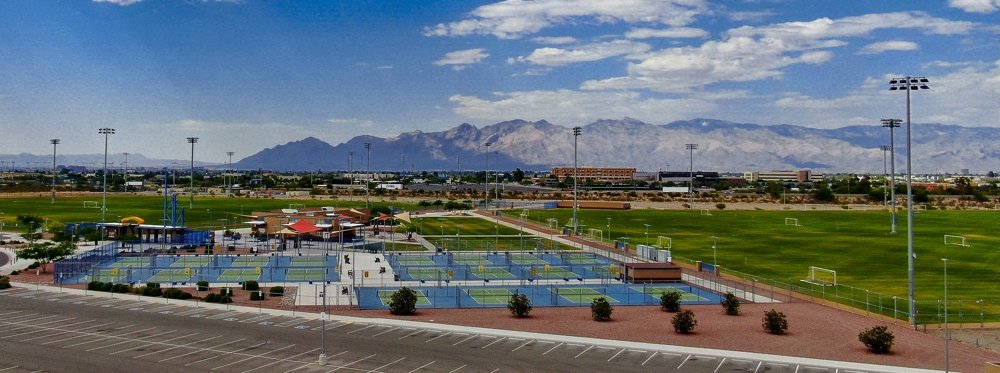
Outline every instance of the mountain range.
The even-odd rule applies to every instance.
[[[882,146],[889,143],[888,129],[877,125],[819,129],[789,124],[765,125],[709,119],[695,119],[656,125],[629,118],[618,120],[601,120],[582,126],[577,142],[577,162],[580,167],[633,167],[640,171],[687,171],[690,166],[697,170],[728,172],[759,171],[786,169],[811,169],[827,172],[882,173],[884,168]],[[233,164],[234,169],[261,169],[277,171],[325,171],[338,170],[371,171],[474,170],[497,169],[547,170],[553,167],[573,167],[574,139],[572,129],[544,121],[509,120],[480,128],[466,123],[441,132],[406,132],[393,137],[358,136],[335,146],[311,137],[262,150]],[[963,168],[979,174],[1000,168],[1000,128],[931,124],[914,124],[912,133],[914,173],[959,173]],[[50,168],[52,156],[23,154],[2,157],[9,163],[36,168]],[[151,159],[138,154],[129,154],[129,165],[146,167],[185,167],[191,161]],[[59,164],[103,167],[103,155],[60,155]],[[895,129],[896,171],[905,172],[906,124]],[[115,155],[108,167],[122,167],[122,155]],[[221,168],[226,166],[195,161],[195,166]],[[685,144],[698,144],[695,150],[689,151]]]
[[[889,129],[878,125],[820,129],[788,124],[764,125],[708,119],[696,119],[655,125],[629,118],[618,120],[600,120],[581,127],[581,133],[577,139],[577,162],[580,167],[633,167],[641,171],[687,171],[692,161],[694,170],[733,172],[786,169],[813,169],[828,172],[859,172],[882,173],[884,168],[882,146],[889,143]],[[571,129],[544,121],[511,120],[479,128],[466,123],[442,132],[409,132],[387,138],[360,136],[334,146],[312,137],[263,150],[236,163],[234,167],[244,169],[297,170],[368,170],[378,171],[515,169],[536,170],[573,166],[573,135]],[[981,173],[1000,168],[1000,128],[929,124],[913,124],[913,168],[915,173],[958,173],[962,168]],[[905,125],[895,129],[896,172],[905,171]],[[697,148],[690,152],[685,144],[697,144]],[[371,144],[370,157],[365,148],[366,143]]]

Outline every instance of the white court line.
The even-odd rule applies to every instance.
[[[430,342],[437,339],[445,336],[451,334],[451,332],[445,332],[433,338],[424,341],[425,343]]]
[[[196,348],[186,345],[177,345],[163,350],[157,351],[153,351],[140,355],[133,357],[134,358],[138,358],[143,357],[154,354],[166,352],[174,349],[181,348]],[[218,338],[220,338],[224,335],[219,335],[214,337],[200,340],[194,343],[209,341]]]
[[[370,355],[365,357],[354,361],[347,364],[342,365],[332,370],[325,372],[329,373],[349,366],[368,359],[377,355],[378,354],[372,354]]]
[[[488,344],[481,347],[481,349],[484,349],[492,345],[505,339],[505,337],[502,337],[498,338],[494,341]]]
[[[228,355],[237,354],[243,351],[251,349],[262,346],[268,343],[267,341],[254,345],[242,348],[232,351],[215,351]],[[218,357],[218,355],[213,355],[197,361],[191,362],[184,365],[188,366],[212,359]]]
[[[241,362],[255,358],[263,357],[268,354],[290,348],[297,344],[292,344],[278,349],[277,349],[266,352],[265,353],[251,356],[245,358],[237,361],[213,368],[210,370],[216,370],[228,366],[235,364],[241,363]]]
[[[583,355],[585,353],[593,348],[595,346],[589,346],[589,347],[577,354],[574,358],[574,359],[579,357]]]
[[[375,368],[370,371],[378,371],[381,369],[394,364],[407,358],[403,357],[394,361]]]
[[[127,349],[114,352],[108,355],[114,355],[131,350],[143,348],[157,344],[162,344],[171,341],[199,334],[201,334],[197,332],[182,336],[166,339],[167,340],[157,341],[134,347],[131,347]]]
[[[276,360],[270,363],[256,367],[256,368],[244,371],[241,373],[246,373],[251,372],[255,370],[260,369],[276,364],[280,362],[289,361],[293,361],[292,359],[302,355],[308,354],[314,351],[319,350],[319,347],[311,350],[294,355],[284,359]],[[338,356],[342,354],[348,352],[346,351],[339,353],[328,357]]]
[[[206,350],[200,349],[195,349],[194,351],[184,354],[161,360],[157,362],[162,362],[185,356],[191,355],[197,353],[205,351]],[[225,343],[223,344],[213,346],[215,347],[219,347],[239,342],[244,340],[247,338],[240,338],[240,339]]]
[[[550,352],[563,345],[565,343],[560,342],[560,343],[555,346],[554,346],[548,350],[544,353],[542,354],[543,356],[548,354]]]
[[[428,366],[429,366],[435,362],[437,361],[431,361],[431,362],[416,368],[408,372],[409,373],[415,372]],[[459,370],[461,368],[460,366]]]
[[[139,333],[150,330],[155,329],[155,327],[150,327],[148,328],[142,329],[135,331],[129,332],[119,335],[100,335],[99,334],[100,338],[96,340],[90,340],[73,344],[66,346],[60,346],[63,348],[67,348],[85,344],[97,342],[106,339],[121,338],[126,335],[137,333]]]
[[[70,333],[80,333],[78,335],[71,337],[55,340],[43,343],[40,345],[47,345],[57,343],[88,336],[93,336],[96,334],[93,332],[83,332],[82,329],[87,329],[91,327],[89,327],[76,330],[71,330]],[[134,324],[130,324],[125,326],[112,329],[112,331],[126,329],[130,327],[134,326]],[[108,323],[106,324],[98,325],[97,327],[105,326],[112,323]]]
[[[163,335],[172,333],[177,330],[173,330],[165,332],[156,334],[144,337],[138,338],[135,340],[125,339],[127,340],[100,347],[95,347],[84,351],[88,352],[114,346],[127,343],[131,343],[139,341],[140,342],[149,342],[147,341],[142,341],[147,338],[157,337]]]

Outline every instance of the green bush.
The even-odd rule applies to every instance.
[[[256,291],[260,289],[258,282],[253,280],[248,280],[243,283],[242,288],[244,290],[252,291]]]
[[[20,271],[18,270],[14,270],[9,274],[13,275],[17,275],[20,274]]]
[[[686,310],[681,312],[676,313],[671,321],[674,328],[675,332],[682,334],[688,334],[692,332],[697,324],[693,311],[689,310]]]
[[[727,207],[725,203],[718,203],[715,205],[718,210],[723,210]]]
[[[175,299],[179,299],[184,300],[193,298],[191,294],[176,288],[169,288],[164,290],[162,296],[166,298]]]
[[[39,267],[40,265],[41,264],[37,262],[33,262],[27,266],[27,269],[35,269]]]
[[[726,314],[732,316],[739,315],[740,301],[733,293],[729,292],[725,294],[721,304],[724,309]]]
[[[213,303],[217,303],[220,296],[219,294],[213,293],[209,293],[202,299],[206,302]]]
[[[197,290],[198,291],[207,291],[209,287],[209,282],[204,280],[203,280],[196,282]]]
[[[253,301],[261,301],[265,299],[264,293],[262,291],[258,290],[256,291],[251,291],[250,294],[250,300]]]
[[[527,317],[532,309],[532,306],[529,298],[524,294],[511,295],[508,304],[508,308],[514,316],[520,318]]]
[[[885,354],[889,353],[894,341],[894,336],[892,332],[887,330],[887,326],[876,326],[870,329],[866,329],[858,335],[859,341],[863,343],[872,353],[879,354]]]
[[[147,283],[145,286],[140,287],[139,293],[144,296],[159,297],[163,295],[163,291],[159,286],[159,284],[153,283]]]
[[[112,290],[114,284],[109,282],[105,283],[101,283],[101,288],[99,289],[100,291],[109,292]]]
[[[392,294],[389,304],[390,313],[396,315],[410,315],[415,314],[416,310],[417,295],[413,290],[407,287],[403,287]]]
[[[284,288],[281,286],[272,286],[269,291],[271,296],[282,296],[284,292]]]
[[[103,285],[103,283],[98,281],[92,281],[87,284],[87,290],[96,291],[100,291]]]
[[[613,308],[605,297],[600,297],[593,300],[591,306],[592,316],[595,321],[607,321],[611,319]]]
[[[8,276],[0,276],[0,290],[5,289],[11,288],[10,282]]]
[[[762,326],[766,332],[777,335],[786,334],[788,327],[788,323],[785,315],[781,312],[772,309],[769,311],[765,312],[762,322]]]
[[[221,288],[219,292],[219,295],[224,296],[232,296],[233,294],[233,290],[229,288]]]
[[[660,299],[661,310],[668,312],[677,312],[680,310],[680,306],[681,294],[678,292],[672,290],[670,291],[664,291],[661,296]]]
[[[111,289],[112,292],[117,293],[127,293],[131,290],[131,286],[127,284],[114,284]]]

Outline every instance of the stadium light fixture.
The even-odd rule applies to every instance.
[[[690,144],[685,144],[685,148],[689,151],[690,155],[689,172],[689,204],[688,208],[693,210],[693,197],[694,193],[693,182],[693,150],[698,149],[698,144],[688,143]]]
[[[887,165],[887,152],[891,149],[891,145],[881,145],[880,149],[883,153],[883,178],[889,178],[888,172]],[[888,197],[889,192],[888,190],[890,186],[890,181],[887,180],[885,184],[884,195],[884,205],[887,209],[889,204]]]
[[[489,166],[489,148],[492,144],[491,142],[487,142],[482,145],[486,148],[485,155],[486,160],[485,181],[485,185],[484,189],[485,195],[485,208],[488,212],[489,208],[489,175],[490,171]]]
[[[911,109],[911,91],[923,89],[924,90],[930,89],[927,83],[930,81],[924,77],[908,77],[897,78],[889,79],[890,90],[906,90],[906,153],[907,163],[906,167],[907,179],[907,227],[908,281],[909,315],[911,326],[916,327],[916,313],[914,275],[914,264],[915,256],[913,244],[913,204],[912,181],[912,132]]]
[[[366,192],[366,209],[369,209],[369,213],[371,214],[370,207],[370,188],[371,176],[370,161],[370,157],[371,143],[364,143],[364,147],[366,151],[367,165],[367,172],[369,180],[366,180],[366,184],[365,188]]]

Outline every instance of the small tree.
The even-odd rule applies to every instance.
[[[716,206],[717,209],[719,210],[723,210],[728,206],[724,203],[717,203]]]
[[[858,335],[859,341],[863,343],[872,353],[879,354],[885,354],[889,353],[894,340],[894,336],[892,332],[887,330],[887,326],[876,326],[869,329],[866,329]]]
[[[739,315],[739,311],[740,303],[739,299],[731,292],[727,292],[721,302],[726,314],[733,316]]]
[[[527,317],[532,309],[532,306],[529,298],[524,294],[515,294],[510,297],[508,304],[508,308],[514,316],[520,318]]]
[[[613,311],[613,308],[605,297],[600,297],[593,300],[591,306],[592,316],[595,321],[608,321],[611,319],[611,315]]]
[[[661,296],[660,299],[661,310],[668,312],[677,312],[680,310],[680,306],[681,294],[678,292],[672,290],[670,291],[664,291]]]
[[[762,326],[766,332],[777,335],[786,334],[788,327],[788,323],[785,315],[781,312],[772,309],[766,312],[762,320]]]
[[[36,260],[40,264],[45,264],[49,262],[61,259],[74,253],[76,248],[76,244],[68,241],[64,241],[54,245],[50,242],[40,243],[32,243],[25,249],[19,251],[17,255],[23,258]]]
[[[392,294],[389,304],[390,313],[396,315],[410,315],[415,314],[416,310],[417,296],[415,291],[407,287],[403,287]]]
[[[682,334],[688,334],[692,332],[694,328],[697,324],[693,311],[689,310],[684,310],[686,311],[676,313],[672,320],[672,324],[676,332]]]

